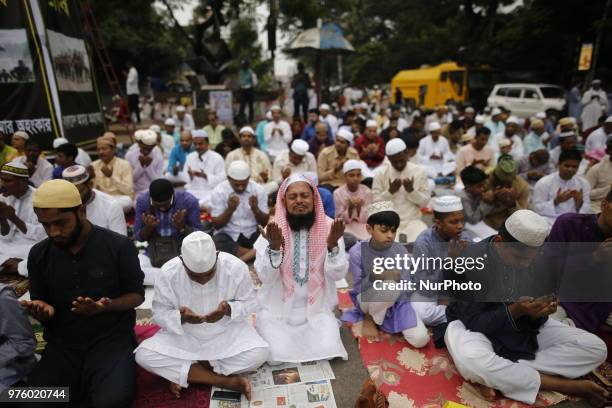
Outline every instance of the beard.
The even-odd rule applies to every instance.
[[[79,237],[81,233],[83,228],[83,224],[78,216],[76,218],[76,223],[75,227],[66,240],[58,241],[57,239],[53,241],[57,245],[64,248],[69,248],[75,244]]]
[[[293,214],[287,213],[287,221],[291,229],[295,231],[299,231],[301,229],[310,229],[314,225],[315,219],[315,215],[314,210],[310,212],[305,214]]]

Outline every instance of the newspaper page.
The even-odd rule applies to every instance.
[[[298,363],[290,363],[274,366],[270,366],[266,364],[256,371],[248,376],[253,390],[259,390],[272,387],[285,385],[298,384],[314,381],[336,379],[328,360],[318,361]]]

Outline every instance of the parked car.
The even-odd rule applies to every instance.
[[[503,108],[512,112],[513,115],[526,118],[534,116],[539,112],[545,112],[550,116],[558,118],[562,115],[565,110],[566,101],[564,89],[556,85],[542,84],[508,83],[495,85],[487,100],[489,106]]]

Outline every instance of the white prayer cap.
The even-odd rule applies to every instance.
[[[159,125],[153,124],[155,125],[151,125],[149,129],[150,130],[155,131],[153,132],[160,133],[161,131],[161,129]]]
[[[309,149],[309,145],[306,141],[299,139],[297,139],[292,142],[291,147],[291,151],[296,154],[300,156],[305,156]]]
[[[459,211],[463,211],[463,208],[461,200],[458,196],[450,195],[445,195],[447,196],[442,196],[434,198],[433,208],[434,212],[447,213]]]
[[[364,127],[368,128],[372,127],[374,128],[378,128],[378,125],[376,121],[371,119],[366,121],[366,126]]]
[[[330,106],[329,105],[324,103],[319,106],[319,110],[328,110],[328,111],[330,110]]]
[[[505,222],[505,228],[512,237],[523,244],[530,247],[539,247],[543,245],[546,238],[548,236],[550,227],[548,221],[541,216],[530,210],[522,209],[514,212]]]
[[[367,109],[365,110],[369,109],[369,105],[365,102],[361,102],[358,106],[362,109]]]
[[[467,143],[468,142],[474,139],[475,139],[475,134],[471,133],[466,133],[461,136],[461,142]]]
[[[576,133],[572,130],[569,131],[561,132],[559,135],[560,138],[575,137],[576,135]]]
[[[502,148],[512,145],[512,140],[508,138],[505,138],[498,142],[499,147]]]
[[[439,122],[432,122],[428,127],[428,131],[430,132],[437,131],[441,130],[441,126]]]
[[[28,167],[23,163],[15,161],[8,162],[1,166],[0,173],[8,174],[14,176],[18,177],[29,178]]]
[[[492,116],[500,115],[502,113],[501,109],[497,108],[494,108],[491,113]]]
[[[194,139],[197,138],[208,138],[209,136],[207,132],[204,130],[202,129],[192,130],[192,136]]]
[[[87,170],[84,166],[78,165],[73,165],[63,170],[62,174],[62,178],[70,182],[75,185],[79,185],[84,183],[89,180],[89,174]]]
[[[175,122],[173,118],[167,118],[164,123],[165,126],[176,126]]]
[[[344,174],[348,173],[349,171],[356,170],[362,170],[362,165],[360,161],[358,160],[353,159],[346,161],[343,165],[343,169],[342,169]]]
[[[595,84],[601,84],[601,80],[599,79],[595,79],[590,83]]]
[[[546,119],[547,116],[545,112],[538,112],[535,117],[538,119],[542,120]]]
[[[134,132],[134,139],[137,141],[141,141],[144,134],[145,130],[139,129]]]
[[[227,175],[234,180],[240,181],[248,179],[250,176],[250,167],[245,161],[241,160],[237,160],[230,163],[229,167],[228,165]]]
[[[154,132],[150,130],[144,130],[141,137],[140,141],[144,144],[148,146],[154,146],[157,142],[157,134]]]
[[[291,185],[298,182],[304,182],[309,183],[309,180],[315,184],[316,185],[317,183],[311,179],[306,177],[306,173],[302,174],[303,173],[292,173],[287,180],[286,188],[287,186],[287,188]],[[316,179],[316,173],[312,172],[306,172],[309,173],[313,173]]]
[[[205,273],[211,271],[215,264],[217,257],[216,246],[211,236],[201,231],[193,232],[183,239],[181,250],[182,259],[186,267],[193,273]]]
[[[318,176],[316,172],[312,172],[308,171],[310,172],[303,172],[301,175],[306,179],[316,186],[318,185]],[[290,182],[288,185],[293,183],[294,182]]]
[[[388,141],[385,147],[385,152],[387,156],[392,156],[404,151],[408,148],[407,147],[404,141],[400,138],[395,138]]]
[[[352,132],[344,128],[342,128],[338,130],[336,134],[336,138],[340,137],[341,138],[345,140],[350,144],[354,141],[354,136]]]
[[[185,112],[186,110],[186,108],[182,105],[180,105],[176,107],[176,112]]]
[[[506,124],[511,124],[511,123],[516,125],[520,125],[519,120],[516,116],[511,116],[506,120]]]
[[[610,116],[608,116],[604,123],[612,123],[612,115]]]
[[[390,201],[378,201],[380,202],[375,202],[369,205],[366,209],[367,218],[368,218],[375,214],[383,212],[389,212],[389,211],[397,213],[392,202]]]
[[[56,149],[60,146],[70,142],[65,138],[62,137],[54,139],[53,144],[53,148]]]
[[[26,140],[29,140],[29,136],[26,132],[22,131],[17,131],[13,133],[13,137],[14,136],[20,137]]]
[[[276,111],[281,111],[281,107],[278,105],[275,105],[271,106],[270,110],[271,112]]]
[[[272,116],[272,114],[270,110],[267,111],[265,116],[268,121],[269,119],[269,121],[273,119]]]
[[[530,124],[531,128],[534,129],[542,129],[544,128],[544,124],[543,120],[539,119],[535,118],[537,119],[532,120]]]
[[[252,135],[255,135],[255,132],[253,128],[249,126],[245,126],[240,129],[239,134],[240,135],[244,133],[248,133]]]
[[[484,125],[485,121],[485,117],[482,115],[476,115],[476,116],[474,120],[476,124],[479,124]]]
[[[483,110],[485,114],[486,113],[490,113],[491,111],[491,107],[489,106],[485,106]]]
[[[469,106],[470,107],[465,108],[465,113],[474,113],[475,111],[473,107]]]

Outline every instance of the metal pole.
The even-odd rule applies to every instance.
[[[601,43],[603,39],[604,28],[606,24],[608,12],[612,4],[612,0],[607,0],[601,20],[599,25],[596,39],[594,47],[593,57],[590,71],[589,72],[586,83],[590,83],[594,78],[596,71],[597,64],[599,52],[601,48]]]

